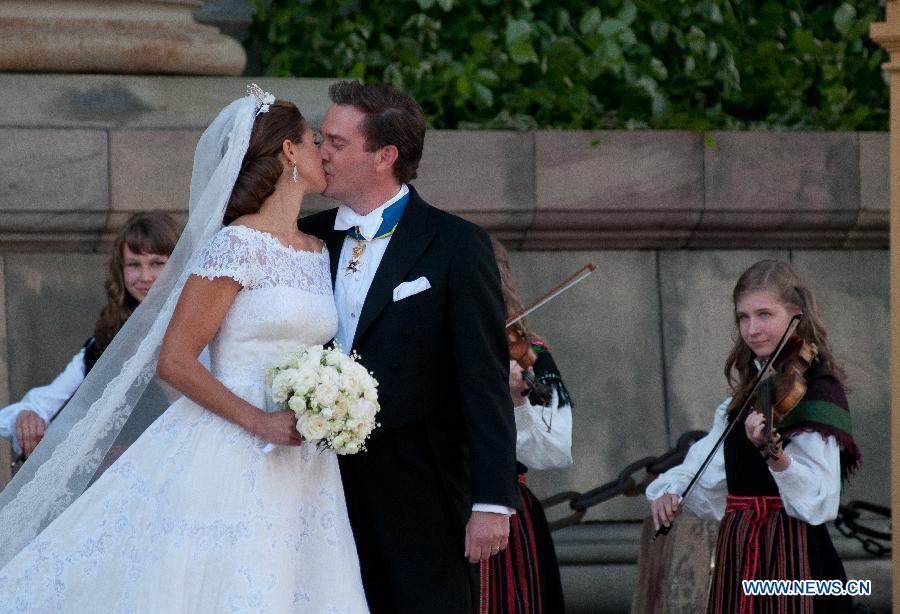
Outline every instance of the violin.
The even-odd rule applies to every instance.
[[[592,263],[588,263],[557,285],[538,298],[529,306],[507,320],[505,330],[511,359],[516,361],[523,369],[522,378],[528,383],[532,393],[540,405],[548,405],[551,400],[551,395],[547,386],[535,378],[528,370],[537,361],[537,355],[527,337],[522,321],[525,317],[575,285],[594,272],[597,268]],[[549,432],[550,425],[545,422]]]
[[[506,329],[506,335],[511,359],[516,361],[522,368],[522,377],[528,384],[532,394],[540,405],[548,405],[551,400],[551,395],[547,386],[532,375],[528,369],[534,365],[537,359],[537,355],[531,343],[525,334],[524,327],[519,323],[510,325]]]
[[[780,421],[799,403],[806,391],[806,384],[803,375],[817,353],[815,346],[807,343],[794,334],[802,317],[802,313],[792,316],[774,351],[761,370],[757,374],[750,389],[735,416],[724,430],[680,496],[681,502],[686,498],[736,424],[742,423],[744,414],[751,405],[751,401],[756,401],[766,420],[765,431],[768,440],[761,450],[764,454],[777,455],[780,439],[775,429]],[[650,540],[655,541],[659,536],[668,534],[672,525],[661,525]],[[785,353],[790,346],[794,352]],[[782,359],[783,354],[789,359]]]
[[[761,446],[760,450],[765,459],[778,455],[781,438],[776,429],[783,419],[802,400],[807,388],[804,374],[819,352],[816,346],[793,334],[788,338],[780,355],[765,368],[766,373],[757,393],[751,401],[752,407],[763,414],[766,443]]]

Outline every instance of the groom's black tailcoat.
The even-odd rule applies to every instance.
[[[504,310],[497,267],[487,233],[477,226],[427,204],[411,187],[410,199],[376,273],[361,312],[353,346],[379,383],[380,423],[361,454],[339,457],[342,477],[370,609],[377,614],[458,614],[474,610],[477,603],[476,568],[464,558],[465,527],[473,502],[515,507],[515,427],[508,387],[508,352],[504,332]],[[332,275],[343,275],[344,263],[338,263],[345,233],[333,230],[336,209],[301,219],[300,228],[325,240],[330,253]],[[431,288],[394,302],[393,290],[398,284],[425,276]]]

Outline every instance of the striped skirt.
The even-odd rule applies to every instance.
[[[525,476],[520,473],[517,489],[521,510],[510,517],[510,533],[507,548],[480,565],[480,614],[562,614],[565,609],[559,571],[553,543],[543,510],[539,502],[525,485]]]
[[[842,564],[832,544],[825,525],[813,526],[787,515],[780,497],[736,497],[728,494],[725,515],[721,523],[716,549],[716,567],[707,610],[711,614],[731,613],[742,614],[806,614],[828,612],[848,612],[852,610],[852,602],[849,597],[828,597],[789,595],[753,596],[744,593],[742,580],[846,580]]]

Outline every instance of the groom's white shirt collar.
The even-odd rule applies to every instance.
[[[353,227],[359,227],[359,232],[366,240],[370,240],[375,237],[382,222],[382,216],[385,209],[409,193],[409,188],[406,184],[402,184],[397,194],[389,200],[377,208],[365,215],[361,215],[356,212],[346,204],[341,204],[338,209],[334,224],[334,230],[343,231]]]

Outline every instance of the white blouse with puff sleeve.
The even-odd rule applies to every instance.
[[[840,498],[840,452],[836,438],[815,432],[799,432],[791,435],[789,444],[785,445],[785,452],[792,459],[788,468],[780,472],[769,470],[778,487],[787,514],[813,525],[836,519]],[[680,496],[727,425],[726,409],[731,401],[729,396],[716,410],[709,433],[691,446],[683,463],[663,473],[646,488],[646,497],[650,502],[669,492]],[[724,456],[724,450],[721,445],[706,470],[684,501],[684,508],[702,518],[720,520],[724,516],[727,490]]]
[[[20,455],[21,449],[16,437],[16,421],[20,413],[25,410],[32,410],[37,414],[47,423],[53,418],[71,397],[85,378],[84,347],[70,361],[63,370],[50,384],[30,389],[20,401],[0,409],[0,437],[7,438],[12,442],[15,453]]]

